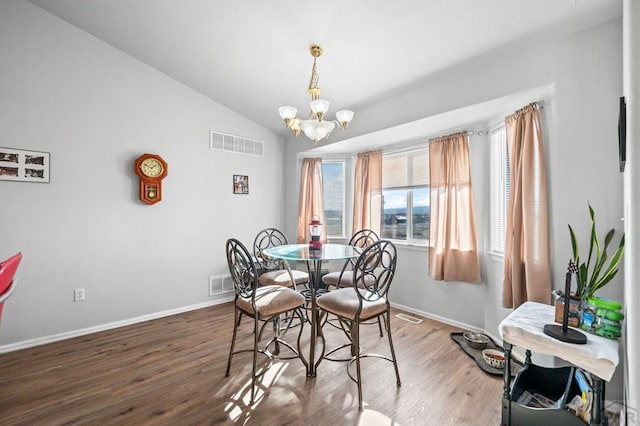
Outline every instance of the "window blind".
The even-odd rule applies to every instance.
[[[322,161],[324,199],[326,227],[327,236],[340,238],[344,237],[344,216],[345,194],[345,162],[341,160],[339,161]]]
[[[382,167],[382,185],[383,189],[391,189],[408,188],[429,185],[428,162],[429,164],[428,148],[426,147],[404,152],[389,154],[383,154]]]
[[[504,126],[491,131],[491,190],[490,194],[491,206],[490,214],[491,224],[491,251],[497,253],[504,253],[504,247],[506,228],[506,217],[508,205],[510,182],[509,163],[506,142],[506,132]]]

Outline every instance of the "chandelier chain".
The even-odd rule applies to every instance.
[[[316,100],[320,98],[320,93],[321,95],[322,90],[318,87],[319,75],[317,71],[316,57],[314,55],[314,61],[313,63],[311,76],[308,88],[308,92],[311,96],[312,100]]]

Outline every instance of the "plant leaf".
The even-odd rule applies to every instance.
[[[607,250],[615,232],[612,228],[605,237],[605,243],[600,256],[596,257],[596,262],[594,266],[589,284],[591,287],[596,286],[596,284],[599,280],[599,275],[608,258]]]
[[[579,270],[576,275],[577,279],[577,294],[581,296],[585,290],[586,289],[587,281],[587,268],[585,263],[583,263],[579,266]]]
[[[608,246],[613,238],[615,232],[616,231],[612,228],[607,234],[605,237],[605,241],[603,250],[606,251]]]
[[[616,269],[610,272],[612,273],[608,275],[603,277],[597,284],[592,287],[589,287],[589,291],[587,292],[586,293],[586,297],[592,297],[596,291],[597,290],[605,285],[612,280],[617,273],[619,269]]]
[[[591,262],[594,246],[596,247],[596,257],[599,257],[599,244],[596,231],[595,214],[593,209],[590,204],[588,204],[592,225],[591,224],[590,244],[589,248],[589,252],[586,265],[587,265],[587,270],[591,264]]]
[[[609,230],[604,238],[604,244],[602,247],[596,231],[595,211],[589,202],[588,204],[589,213],[591,220],[591,224],[589,244],[589,250],[586,263],[579,263],[579,252],[578,241],[574,229],[569,225],[570,237],[575,264],[579,266],[576,274],[577,288],[576,293],[583,298],[592,296],[596,291],[606,285],[616,276],[624,251],[625,236],[623,232],[618,248],[610,259],[607,251],[613,239],[615,233],[614,229]]]
[[[624,245],[625,239],[623,234],[619,245],[602,277],[591,285],[590,288],[589,296],[593,294],[597,289],[601,288],[609,282],[616,275],[618,271],[618,267],[622,259],[624,252]]]
[[[568,225],[569,230],[570,234],[571,243],[574,262],[577,266],[579,263],[579,250],[575,233],[571,225]]]

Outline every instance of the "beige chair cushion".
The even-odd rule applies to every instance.
[[[278,285],[287,287],[291,286],[291,277],[286,269],[282,270],[270,271],[264,273],[259,276],[258,281],[261,285]],[[305,272],[291,269],[291,275],[292,275],[296,285],[300,285],[309,282],[309,275]]]
[[[349,270],[343,273],[342,278],[340,278],[340,271],[332,272],[325,274],[322,278],[323,283],[327,285],[338,287],[338,280],[340,279],[341,286],[344,287],[348,286],[352,286],[352,282],[353,272]]]
[[[326,293],[317,299],[317,303],[320,308],[330,313],[346,318],[350,320],[354,320],[359,306],[359,298],[354,287],[344,288]],[[373,317],[385,311],[387,307],[386,299],[379,299],[376,301],[370,302],[363,299],[363,307],[360,316],[361,321]]]
[[[257,308],[259,318],[264,318],[279,314],[299,307],[305,303],[305,298],[299,293],[289,288],[275,285],[276,286],[263,286],[257,288],[255,296],[256,310]],[[236,305],[243,311],[254,314],[254,312],[250,298],[239,297],[236,301]]]
[[[340,279],[340,271],[328,273],[329,274],[324,275],[322,279],[324,284],[331,286],[338,287],[353,287],[353,271],[347,269],[343,274]],[[369,285],[373,284],[375,277],[368,275],[365,278],[365,282]],[[361,283],[359,286],[362,287]]]

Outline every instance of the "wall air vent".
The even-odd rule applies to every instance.
[[[264,142],[240,136],[223,133],[211,130],[210,133],[210,150],[219,150],[244,154],[260,156],[264,156]]]
[[[418,324],[422,322],[422,319],[411,316],[404,313],[399,313],[395,315],[395,317],[400,319],[411,323]]]

